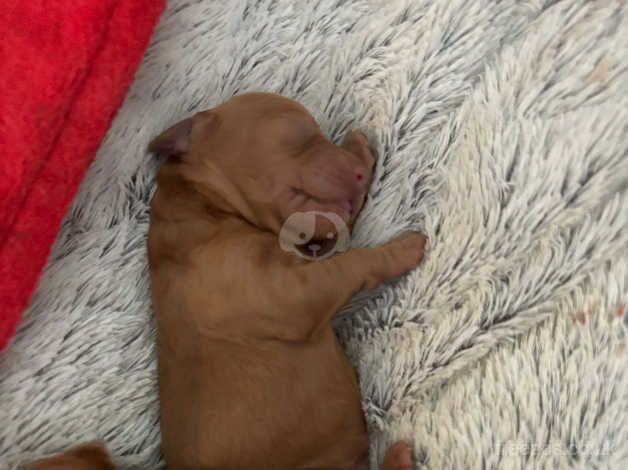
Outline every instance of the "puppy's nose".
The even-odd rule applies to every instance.
[[[366,169],[363,167],[359,166],[354,169],[355,180],[360,188],[364,187],[365,186],[367,177],[366,176]]]

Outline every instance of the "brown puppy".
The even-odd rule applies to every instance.
[[[306,109],[293,101],[271,94],[256,93],[238,96],[211,111],[202,112],[164,132],[151,143],[150,151],[173,156],[159,171],[157,191],[152,202],[148,247],[152,291],[158,327],[158,356],[163,450],[169,469],[344,469],[367,468],[368,443],[356,375],[333,333],[329,320],[358,291],[398,277],[418,265],[424,253],[425,237],[410,233],[381,247],[352,249],[320,261],[308,261],[281,248],[278,237],[285,222],[295,213],[313,211],[331,214],[350,227],[363,204],[374,161],[364,136],[359,132],[349,133],[343,148],[330,144]],[[340,236],[339,226],[320,216],[314,229],[293,221],[286,234],[308,234],[318,247],[335,243]],[[387,469],[408,469],[412,465],[409,447],[397,444],[387,458]]]

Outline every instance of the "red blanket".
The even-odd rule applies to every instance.
[[[2,0],[0,9],[0,350],[5,346],[13,332],[35,286],[65,212],[116,111],[121,104],[163,6],[164,0]]]

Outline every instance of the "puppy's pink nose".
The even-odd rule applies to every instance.
[[[357,182],[360,186],[364,186],[366,181],[365,170],[364,168],[360,167],[359,167],[354,170],[355,174],[355,178]]]

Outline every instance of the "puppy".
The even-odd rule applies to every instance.
[[[311,259],[331,249],[341,237],[343,227],[351,227],[363,204],[375,161],[362,132],[350,132],[341,148],[328,141],[305,108],[293,101],[270,93],[242,94],[209,111],[199,113],[169,129],[153,140],[148,150],[171,157],[159,170],[157,191],[152,201],[148,246],[151,286],[158,328],[158,361],[163,451],[169,469],[368,469],[368,440],[356,375],[329,324],[338,310],[357,292],[397,278],[418,265],[424,254],[425,236],[411,232],[381,247],[349,249],[319,261]],[[401,442],[391,448],[383,466],[387,470],[412,468],[411,449]],[[283,248],[279,234],[293,241],[308,236],[314,257]],[[315,228],[311,218],[293,215],[315,214]]]
[[[202,469],[355,470],[368,468],[368,440],[356,374],[333,333],[330,323],[335,314],[356,292],[396,278],[418,265],[424,253],[425,237],[413,232],[380,247],[347,250],[348,232],[362,207],[375,161],[362,132],[349,132],[342,147],[335,146],[324,137],[315,121],[301,105],[278,95],[256,93],[238,96],[211,111],[202,112],[170,128],[152,141],[148,150],[170,156],[158,173],[158,188],[152,202],[148,246],[152,294],[157,318],[159,379],[163,451],[169,469]],[[33,464],[32,470],[106,470],[115,468],[102,445],[90,443]],[[411,447],[400,441],[387,451],[382,470],[410,470],[413,466]]]

